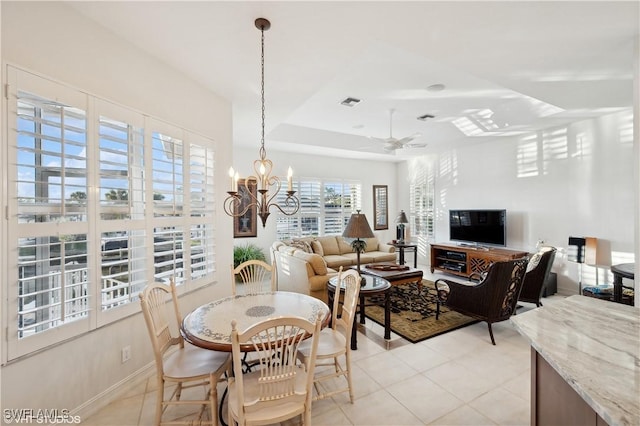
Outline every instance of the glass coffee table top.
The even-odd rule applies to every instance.
[[[373,292],[384,291],[390,288],[391,284],[386,279],[371,275],[365,274],[360,275],[365,278],[366,284],[360,288],[360,293],[366,293]],[[336,285],[338,278],[336,275],[329,280],[329,285],[332,290],[335,290]],[[344,288],[344,283],[341,287]]]

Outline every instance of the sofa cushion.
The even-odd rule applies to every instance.
[[[317,240],[322,246],[323,256],[333,255],[339,255],[340,251],[336,237],[337,236],[326,236],[324,237],[318,237]]]
[[[351,240],[347,241],[344,237],[340,236],[336,237],[336,239],[337,239],[340,252],[341,255],[354,252],[351,245]]]
[[[340,266],[349,266],[355,264],[355,261],[351,259],[346,256],[338,255],[325,255],[324,260],[326,261],[327,267],[335,269],[339,269]]]
[[[307,253],[301,250],[296,250],[293,254],[294,257],[299,258],[309,263],[312,267],[315,273],[319,275],[327,275],[327,265],[322,257],[317,254],[313,253]]]
[[[378,251],[375,252],[367,253],[367,255],[372,257],[374,263],[385,262],[391,262],[395,263],[396,259],[396,254],[394,253],[389,253]]]
[[[313,252],[321,256],[324,256],[324,253],[322,245],[317,239],[314,239],[310,242]]]
[[[369,253],[360,253],[360,263],[362,264],[371,263],[374,261],[374,257]],[[353,262],[354,265],[357,264],[357,254],[355,253],[351,253],[344,256],[351,258]]]
[[[377,251],[378,249],[378,239],[374,237],[375,238],[365,238],[364,241],[366,242],[366,246],[364,251],[367,252]]]

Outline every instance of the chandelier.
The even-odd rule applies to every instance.
[[[230,195],[224,201],[224,210],[227,215],[235,217],[241,217],[254,208],[261,219],[264,228],[269,214],[271,207],[275,207],[285,215],[293,215],[299,210],[299,199],[294,195],[296,191],[292,190],[292,168],[288,168],[286,198],[279,205],[276,198],[281,190],[281,181],[279,177],[271,175],[273,164],[271,160],[267,159],[265,147],[265,111],[264,70],[264,32],[270,28],[271,24],[267,19],[259,18],[255,20],[255,25],[261,32],[261,97],[262,117],[261,124],[261,145],[259,151],[259,159],[253,162],[253,167],[255,174],[247,177],[238,191],[239,174],[230,167],[229,174],[231,181],[231,190],[226,192]],[[257,191],[251,190],[257,187]]]

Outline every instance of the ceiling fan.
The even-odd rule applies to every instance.
[[[418,143],[412,142],[415,138],[421,135],[418,133],[398,139],[392,136],[392,117],[395,110],[390,108],[390,133],[388,138],[378,138],[372,136],[369,138],[383,143],[383,148],[387,153],[392,153],[399,149],[410,148],[420,148],[428,146],[426,143]]]

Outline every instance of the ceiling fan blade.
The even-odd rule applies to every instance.
[[[369,139],[373,140],[377,142],[388,144],[389,143],[393,143],[393,139],[387,138],[381,138],[370,136],[369,135]]]
[[[423,148],[427,146],[427,143],[410,143],[405,145],[406,148]]]
[[[402,138],[397,141],[398,144],[402,146],[403,146],[411,142],[414,138],[413,136],[408,136],[403,138]]]

